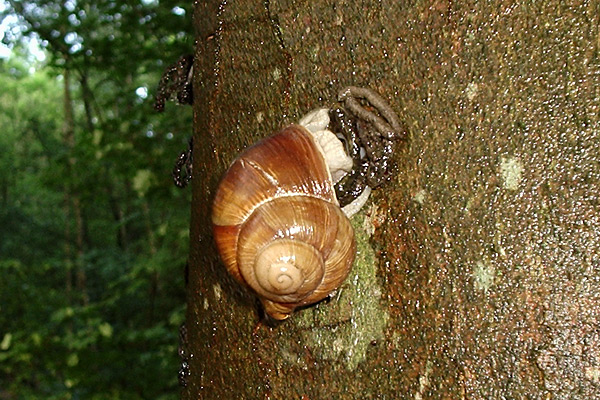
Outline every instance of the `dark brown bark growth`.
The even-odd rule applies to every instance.
[[[399,2],[266,1],[262,2],[197,2],[196,18],[198,41],[195,86],[194,194],[188,301],[188,352],[193,355],[184,398],[363,399],[486,399],[490,398],[583,399],[600,398],[600,226],[598,190],[600,175],[600,112],[599,5],[591,2],[569,7],[557,1],[525,5],[521,2],[418,2],[412,5]],[[408,129],[407,142],[397,150],[398,178],[375,192],[368,208],[354,219],[360,255],[347,282],[331,302],[300,311],[275,329],[259,324],[254,298],[228,277],[216,257],[210,229],[210,202],[221,174],[240,150],[318,106],[333,105],[337,91],[347,85],[370,87],[387,98]]]

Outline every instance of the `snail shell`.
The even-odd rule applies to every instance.
[[[325,298],[345,280],[352,265],[356,248],[353,230],[347,217],[340,208],[335,195],[332,174],[344,175],[334,167],[348,168],[348,160],[330,159],[327,147],[336,147],[329,137],[317,129],[312,133],[302,125],[292,125],[245,150],[233,163],[223,178],[215,197],[212,219],[215,241],[222,259],[229,272],[239,281],[254,290],[260,298],[266,312],[275,319],[286,319],[296,307],[317,302]]]

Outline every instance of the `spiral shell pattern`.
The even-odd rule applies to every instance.
[[[320,301],[341,284],[348,274],[354,258],[355,244],[353,229],[337,203],[330,174],[320,149],[308,131],[300,126],[293,125],[249,148],[236,159],[223,179],[217,192],[213,209],[213,230],[216,243],[224,263],[234,277],[254,290],[262,301],[266,312],[276,319],[286,319],[296,307]]]
[[[257,283],[264,292],[260,294],[276,302],[285,296],[289,296],[289,301],[297,301],[302,299],[302,286],[310,286],[315,287],[323,279],[324,263],[319,251],[309,244],[297,240],[285,239],[277,239],[263,247],[256,255],[253,270]]]

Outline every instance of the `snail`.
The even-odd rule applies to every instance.
[[[336,185],[356,164],[344,148],[344,142],[328,129],[330,109],[317,109],[302,118],[299,124],[293,124],[247,148],[235,159],[222,179],[215,195],[212,217],[214,239],[222,260],[230,274],[257,294],[267,315],[277,320],[287,319],[296,308],[321,301],[341,285],[348,275],[354,261],[356,244],[349,218],[368,198],[368,189],[356,196],[358,205],[351,202],[342,209],[336,195]]]

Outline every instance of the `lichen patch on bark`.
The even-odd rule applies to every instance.
[[[354,216],[351,221],[356,233],[357,247],[357,255],[351,272],[346,281],[329,302],[303,311],[305,320],[309,329],[303,331],[303,340],[319,360],[334,360],[343,359],[345,366],[350,370],[354,370],[367,356],[367,350],[375,343],[385,340],[384,334],[389,318],[386,306],[381,302],[382,292],[377,272],[378,262],[376,255],[369,242],[368,232],[364,230],[366,216],[362,213]]]

